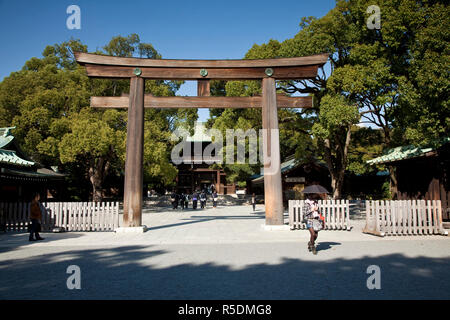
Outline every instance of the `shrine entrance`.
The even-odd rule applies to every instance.
[[[282,188],[278,131],[278,108],[310,108],[312,104],[312,97],[298,97],[276,96],[275,80],[297,80],[314,78],[317,74],[318,68],[324,65],[328,58],[328,53],[304,57],[248,60],[165,60],[117,57],[83,53],[75,53],[76,62],[86,67],[88,77],[130,79],[130,96],[114,97],[91,97],[91,106],[97,108],[128,108],[127,141],[125,171],[123,227],[140,227],[142,223],[144,108],[262,108],[262,127],[266,133],[263,138],[265,216],[266,225],[283,225]],[[198,80],[198,97],[156,97],[144,93],[144,79],[163,80]],[[210,80],[262,80],[262,97],[210,97]]]

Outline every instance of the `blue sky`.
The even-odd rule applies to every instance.
[[[336,0],[319,0],[311,1],[299,0],[269,1],[265,0],[251,1],[246,0],[208,1],[201,0],[185,1],[156,1],[150,0],[144,1],[92,1],[58,1],[54,0],[26,1],[0,0],[0,28],[1,32],[0,69],[0,80],[14,71],[21,69],[25,62],[32,57],[40,57],[45,46],[65,41],[71,38],[79,39],[88,46],[89,51],[102,48],[114,36],[136,33],[140,36],[141,42],[150,42],[166,59],[241,59],[254,43],[261,44],[273,39],[281,41],[292,37],[298,32],[300,19],[304,16],[312,16],[321,17],[334,7]],[[69,30],[66,26],[66,21],[69,16],[66,12],[67,7],[73,4],[79,5],[81,12],[81,30]],[[179,90],[178,95],[196,95],[196,83],[188,82]],[[205,119],[209,112],[203,108],[199,113],[201,119]]]

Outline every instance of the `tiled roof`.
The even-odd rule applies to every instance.
[[[4,163],[22,166],[30,167],[34,165],[35,164],[34,162],[25,160],[16,155],[15,151],[0,149],[0,163]]]
[[[10,169],[2,168],[0,171],[1,174],[12,175],[16,177],[20,177],[39,178],[62,179],[67,175],[64,174],[59,174],[47,169],[39,169],[36,171],[26,171]]]
[[[285,173],[285,172],[297,167],[299,163],[299,161],[295,159],[295,157],[293,155],[289,157],[280,165],[281,169],[281,173]],[[262,181],[264,177],[264,170],[265,169],[261,168],[261,172],[260,174],[256,174],[250,177],[254,183],[255,182]]]
[[[371,160],[366,161],[367,163],[372,165],[375,164],[379,164],[402,160],[419,157],[423,156],[427,153],[435,150],[439,147],[449,142],[450,138],[444,138],[441,142],[437,144],[433,147],[419,147],[411,145],[397,147],[392,149],[387,150],[384,155]]]
[[[203,122],[196,122],[194,129],[194,134],[193,136],[187,137],[186,141],[191,142],[212,142],[212,138],[211,136],[207,134],[207,130]]]
[[[15,129],[15,127],[7,127],[5,128],[0,128],[0,148],[7,146],[13,139],[14,141],[14,136],[10,133],[11,129]]]

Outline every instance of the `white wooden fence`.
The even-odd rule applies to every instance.
[[[119,227],[119,202],[50,202],[48,203],[42,203],[44,210],[41,223],[42,231],[50,231],[57,227],[63,227],[65,231],[113,231]],[[8,231],[27,231],[29,222],[30,208],[30,203],[23,203],[15,202],[13,203],[0,203],[0,225]]]
[[[366,225],[362,232],[380,236],[391,235],[429,235],[436,234],[449,235],[444,229],[442,222],[442,209],[440,200],[397,200],[395,201],[366,201]]]
[[[349,214],[349,200],[318,200],[319,210],[325,218],[325,230],[351,230]],[[303,212],[304,200],[289,200],[289,224],[291,229],[306,229],[306,225],[303,221]]]

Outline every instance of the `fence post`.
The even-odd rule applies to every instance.
[[[289,223],[291,231],[293,228],[293,201],[295,200],[288,200],[289,219]]]
[[[428,232],[429,236],[433,234],[433,228],[432,213],[426,205],[426,204],[425,200],[421,200],[420,203],[420,204],[423,208],[423,209],[426,213],[426,225]]]
[[[417,213],[415,209],[413,207],[412,214],[412,233],[413,235],[417,235],[418,234],[417,225],[417,221],[418,221],[417,217]]]
[[[120,223],[119,220],[119,204],[120,206],[119,202],[116,202],[116,225],[118,229],[120,225],[118,224]]]
[[[418,224],[420,233],[418,234],[425,235],[426,233],[426,227],[425,222],[426,218],[425,217],[425,213],[422,207],[420,205],[418,208]]]
[[[448,235],[448,232],[444,230],[443,226],[442,213],[442,209],[441,200],[433,200],[436,201],[437,208],[438,212],[438,218],[439,228],[440,234],[444,235]]]
[[[349,202],[350,201],[346,200],[346,227],[347,231],[350,231],[351,230],[350,221],[350,211]]]

